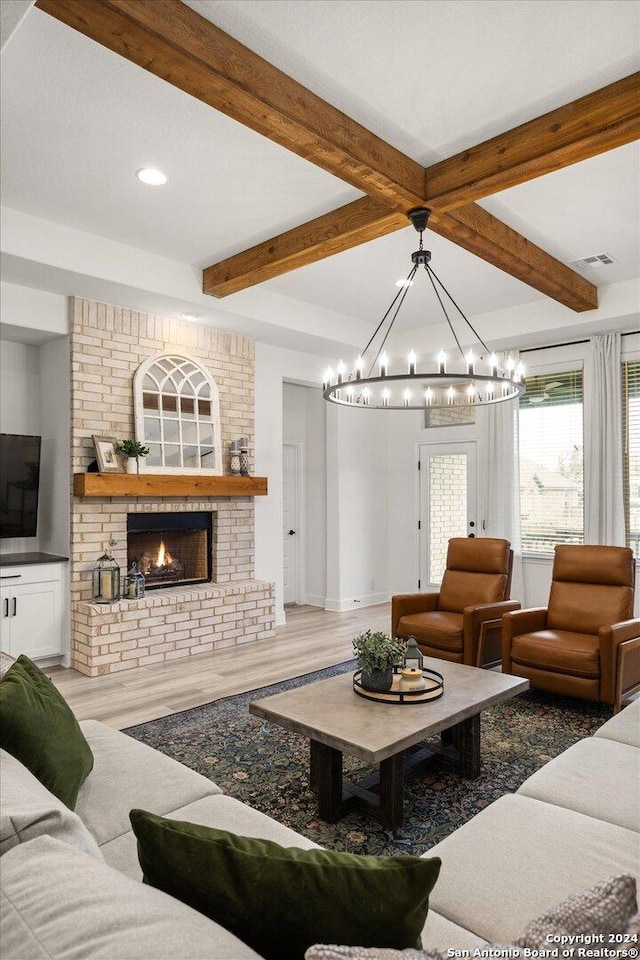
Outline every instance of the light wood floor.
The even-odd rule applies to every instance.
[[[286,608],[287,624],[277,628],[274,640],[262,640],[181,660],[149,665],[98,678],[89,678],[71,669],[53,667],[46,670],[79,719],[97,719],[119,729],[162,717],[224,697],[295,677],[352,659],[352,638],[367,628],[388,631],[390,627],[390,604],[386,603],[351,612],[334,613],[310,606],[292,606]]]

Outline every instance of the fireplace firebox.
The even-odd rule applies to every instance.
[[[135,561],[144,575],[146,589],[153,589],[205,582],[210,582],[212,578],[212,512],[194,512],[182,513],[128,513],[127,518],[127,558],[129,567]]]

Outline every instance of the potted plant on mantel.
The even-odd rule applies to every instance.
[[[386,692],[390,690],[393,682],[393,667],[402,664],[406,645],[400,640],[382,632],[374,632],[367,630],[353,639],[353,651],[361,672],[361,683],[364,688],[380,692]]]
[[[126,458],[126,473],[139,473],[139,457],[145,458],[149,453],[149,448],[144,446],[138,441],[134,439],[126,439],[115,445],[116,452],[124,454]]]

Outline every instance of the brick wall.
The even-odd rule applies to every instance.
[[[187,498],[72,498],[70,575],[71,595],[71,666],[92,677],[149,662],[204,652],[217,646],[274,635],[273,585],[254,580],[254,506],[252,498],[209,498],[196,502]],[[133,376],[140,363],[158,353],[173,351],[191,355],[207,368],[218,384],[224,470],[228,473],[228,444],[241,435],[248,436],[251,453],[254,447],[254,342],[249,338],[174,319],[155,316],[73,297],[71,303],[71,342],[72,472],[84,472],[94,456],[93,434],[120,439],[134,436]],[[91,570],[110,537],[118,541],[112,552],[124,575],[126,571],[126,515],[135,511],[181,512],[189,510],[214,510],[213,585],[153,591],[141,601],[124,601],[108,606],[91,604]]]

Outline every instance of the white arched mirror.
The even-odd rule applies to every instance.
[[[134,401],[136,438],[150,449],[143,470],[148,473],[202,473],[222,476],[222,467],[218,389],[214,380],[205,368],[192,357],[171,353],[153,356],[139,366],[134,377]]]

